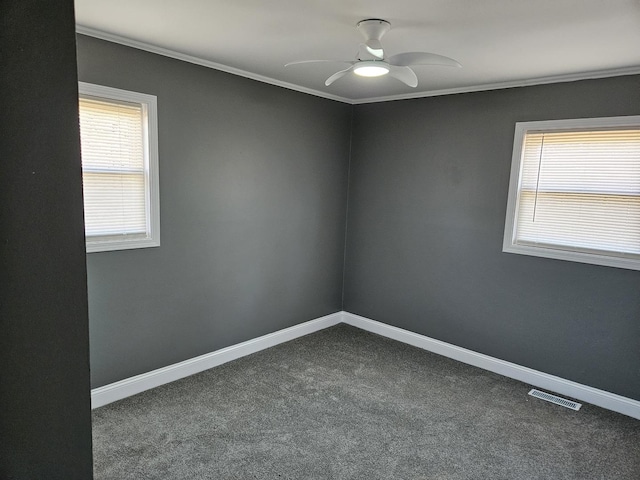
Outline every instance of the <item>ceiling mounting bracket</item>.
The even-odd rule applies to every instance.
[[[384,34],[388,32],[391,27],[390,23],[384,20],[380,19],[366,19],[357,23],[357,28],[363,35],[367,40],[376,40],[380,41]]]

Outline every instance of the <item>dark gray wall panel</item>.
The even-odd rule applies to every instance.
[[[352,107],[92,38],[78,36],[79,78],[83,81],[152,94],[158,96],[160,172],[161,248],[88,254],[92,382],[95,387],[205,353],[340,310],[342,298],[342,276],[348,163]]]
[[[623,77],[368,105],[355,106],[350,183],[344,308],[348,311],[525,366],[640,400],[640,272],[511,254],[501,253],[515,121],[640,114],[640,76]]]
[[[91,425],[89,387],[89,346],[80,153],[79,148],[74,14],[72,0],[53,2],[10,0],[0,2],[0,94],[2,101],[0,111],[0,356],[0,479],[39,479],[84,480],[92,478]]]

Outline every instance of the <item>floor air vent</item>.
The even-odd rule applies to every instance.
[[[534,389],[529,392],[529,395],[564,407],[577,411],[581,408],[582,404],[569,400],[559,397],[555,395],[544,392]]]

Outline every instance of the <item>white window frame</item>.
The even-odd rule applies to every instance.
[[[101,237],[94,238],[86,237],[86,253],[153,247],[160,247],[160,222],[159,189],[158,131],[157,118],[157,96],[83,82],[79,82],[79,93],[81,97],[92,97],[103,100],[123,101],[140,104],[143,110],[143,116],[145,120],[143,129],[144,135],[145,196],[147,231],[146,237],[129,239]]]
[[[515,240],[521,181],[524,140],[527,133],[543,133],[551,132],[610,128],[621,127],[640,127],[640,116],[621,116],[619,117],[609,117],[542,121],[520,122],[516,123],[507,207],[503,243],[503,252],[528,255],[591,264],[636,270],[640,270],[640,256],[629,254],[617,256],[604,253],[594,253],[556,248],[548,246],[537,246],[517,244]]]

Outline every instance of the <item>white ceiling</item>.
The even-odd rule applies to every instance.
[[[76,0],[76,21],[80,32],[149,50],[294,89],[352,103],[411,97],[585,78],[592,78],[640,72],[640,0],[180,0]],[[380,18],[389,21],[392,27],[382,40],[387,55],[408,51],[426,51],[454,58],[464,67],[414,66],[420,84],[414,89],[388,76],[371,79],[348,75],[328,87],[323,84],[326,78],[346,66],[338,63],[308,64],[284,67],[287,62],[306,59],[336,59],[353,60],[363,39],[355,27],[357,22],[369,18]]]

